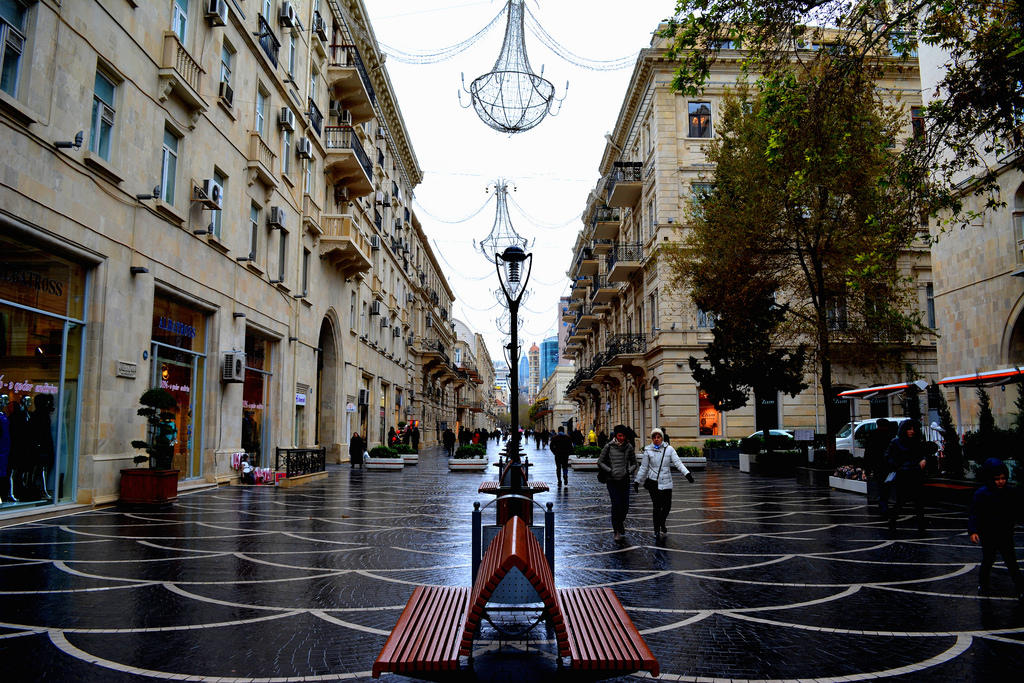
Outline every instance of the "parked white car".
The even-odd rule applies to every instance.
[[[869,437],[877,427],[876,418],[846,424],[836,435],[836,452],[846,451],[856,458],[864,458],[864,450]],[[941,436],[934,426],[930,427],[925,426],[923,437],[928,440],[941,444]],[[896,427],[893,431],[894,438],[898,432],[899,426],[911,418],[905,417],[887,417],[888,422],[895,423]]]

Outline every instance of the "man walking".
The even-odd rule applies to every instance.
[[[550,441],[550,449],[554,456],[558,482],[557,484],[559,488],[563,486],[563,481],[567,487],[568,481],[568,465],[569,457],[574,449],[570,439],[565,433],[564,427],[560,426],[557,433]]]

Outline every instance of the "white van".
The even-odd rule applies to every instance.
[[[868,438],[877,428],[877,418],[863,420],[852,423],[848,423],[836,434],[836,449],[837,453],[845,451],[856,458],[864,458],[864,451]],[[897,426],[892,432],[893,437],[897,434],[899,425],[911,418],[903,417],[898,418],[890,417],[885,419]]]
[[[845,451],[856,458],[864,458],[864,450],[869,436],[877,427],[877,418],[858,421],[854,423],[848,423],[836,434],[836,449],[837,453]],[[923,436],[926,440],[939,442],[940,438],[933,427],[923,427]],[[893,437],[897,436],[899,426],[911,418],[905,417],[886,417],[888,421],[897,425],[892,432]]]

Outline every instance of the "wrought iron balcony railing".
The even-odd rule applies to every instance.
[[[608,258],[608,267],[610,271],[618,261],[635,262],[642,261],[643,257],[643,246],[639,243],[634,243],[630,244],[614,244]]]
[[[612,170],[608,177],[607,191],[610,195],[617,183],[637,183],[642,182],[642,162],[614,162]]]
[[[261,13],[258,17],[259,38],[258,39],[261,46],[268,58],[275,67],[278,65],[278,55],[280,47],[280,42],[274,33],[273,29],[267,20]]]
[[[326,126],[325,131],[325,144],[328,150],[335,149],[351,149],[369,179],[373,179],[372,165],[353,127],[349,126]]]
[[[308,108],[307,115],[309,118],[311,125],[318,135],[321,134],[324,116],[315,103],[311,98],[308,98]]]
[[[607,353],[609,359],[615,356],[623,354],[640,354],[646,352],[647,338],[645,334],[617,334],[609,338],[607,344]]]
[[[617,207],[601,206],[596,208],[594,214],[593,223],[602,222],[620,222],[621,218],[621,209]]]
[[[371,101],[376,104],[376,94],[358,50],[354,45],[332,45],[330,49],[331,53],[331,59],[330,64],[338,66],[350,66],[356,69]]]

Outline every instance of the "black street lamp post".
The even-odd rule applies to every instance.
[[[503,252],[495,254],[495,263],[499,280],[510,314],[510,326],[509,363],[511,438],[506,451],[512,462],[510,486],[514,492],[525,485],[520,458],[520,443],[518,405],[519,396],[518,375],[519,357],[518,334],[518,311],[532,267],[532,254],[527,254],[521,246],[513,245],[506,248]]]

